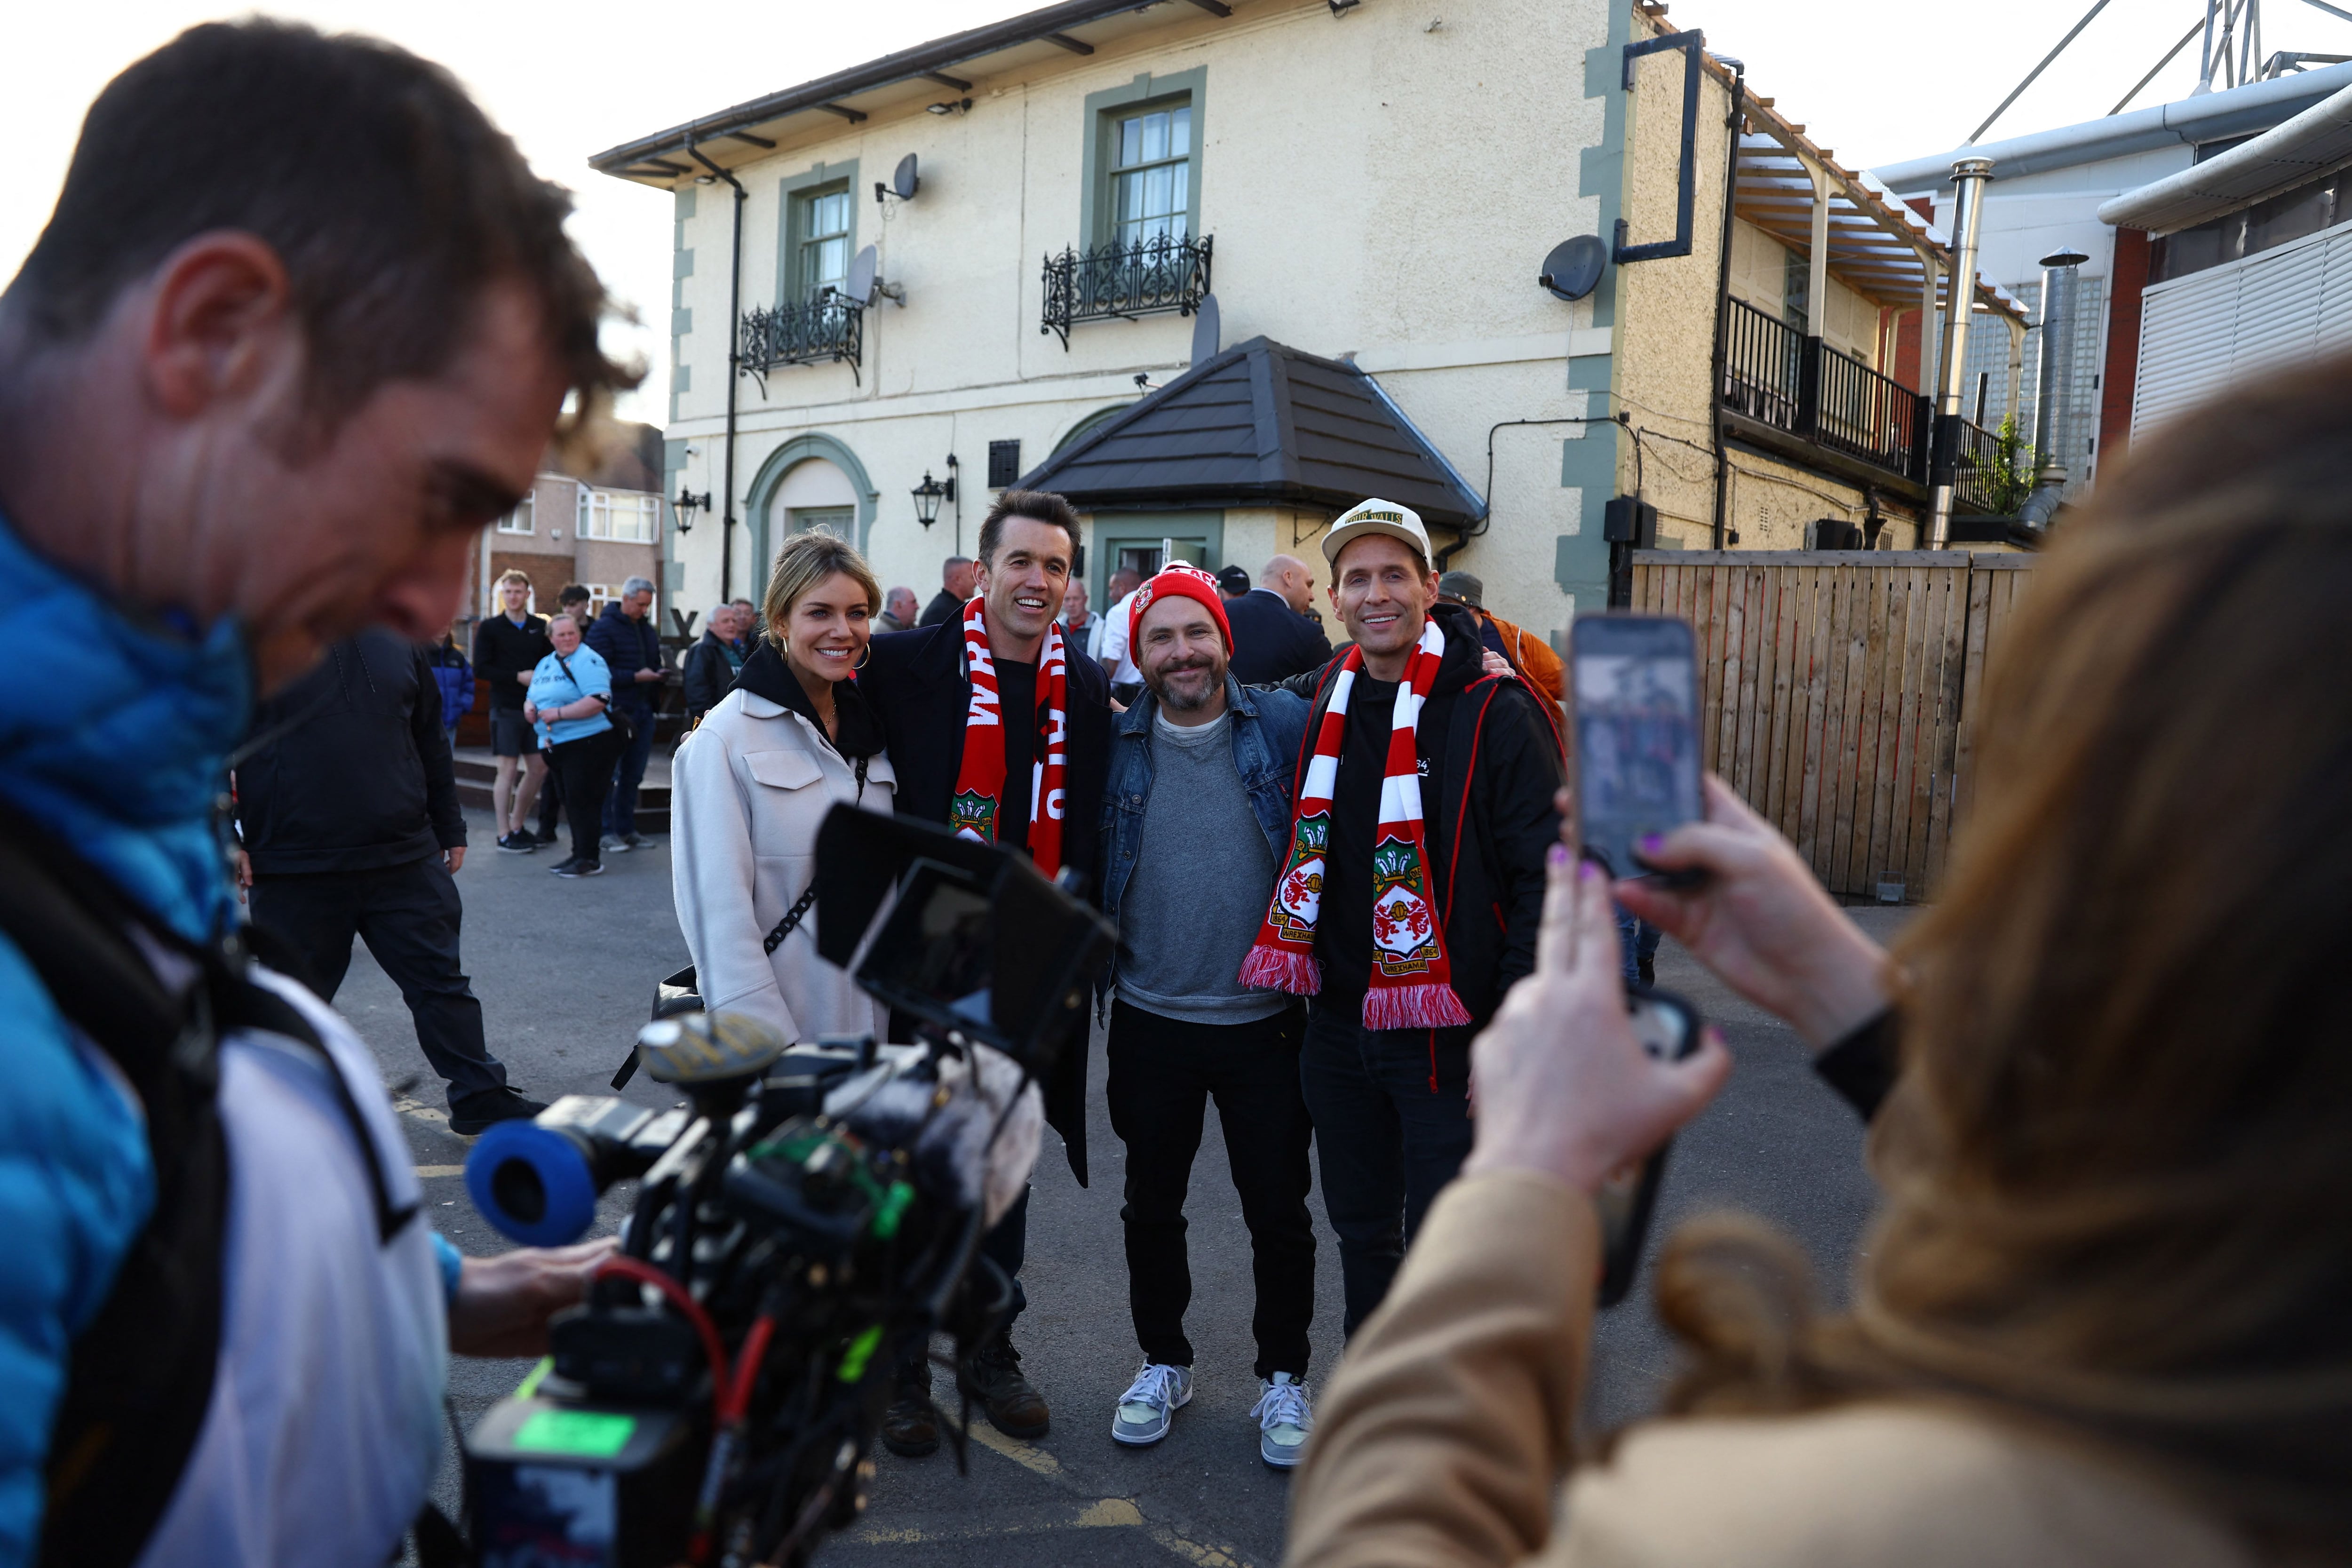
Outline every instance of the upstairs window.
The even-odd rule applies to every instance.
[[[583,487],[578,504],[577,534],[579,538],[622,542],[652,543],[656,542],[659,498],[646,493],[595,490]]]
[[[1164,237],[1180,240],[1189,237],[1192,187],[1192,115],[1190,102],[1154,109],[1118,120],[1115,135],[1115,162],[1112,179],[1114,237],[1125,244]]]
[[[852,197],[846,185],[805,194],[798,198],[802,209],[796,227],[798,238],[794,267],[798,296],[803,300],[815,300],[826,289],[845,287],[851,258]]]
[[[513,510],[499,519],[496,531],[504,534],[530,535],[534,532],[534,498],[527,494]]]

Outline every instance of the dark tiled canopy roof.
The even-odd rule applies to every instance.
[[[1411,507],[1431,524],[1459,528],[1482,515],[1484,505],[1365,372],[1352,364],[1307,354],[1260,336],[1223,351],[1059,450],[1020,481],[1023,488],[1057,491],[1081,508],[1300,504],[1339,511],[1374,495]]]

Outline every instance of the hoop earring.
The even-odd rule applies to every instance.
[[[870,662],[872,651],[872,645],[870,639],[862,658],[853,668],[853,673],[861,670]]]

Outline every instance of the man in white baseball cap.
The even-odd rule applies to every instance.
[[[1244,983],[1296,992],[1311,998],[1299,1070],[1316,1135],[1327,1209],[1340,1244],[1348,1333],[1379,1306],[1419,1220],[1469,1151],[1468,1045],[1514,982],[1531,969],[1549,848],[1557,842],[1563,752],[1556,721],[1517,679],[1487,673],[1475,617],[1459,605],[1438,603],[1436,563],[1421,519],[1410,508],[1374,498],[1336,519],[1321,546],[1333,569],[1330,599],[1355,645],[1314,679],[1291,845],[1263,929],[1241,973]],[[1400,729],[1412,736],[1410,751],[1391,744]]]

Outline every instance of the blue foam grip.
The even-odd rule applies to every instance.
[[[505,1237],[526,1246],[562,1246],[578,1240],[593,1223],[597,1195],[592,1173],[582,1150],[566,1136],[526,1120],[498,1121],[481,1135],[467,1163],[466,1180],[468,1194],[478,1210]],[[528,1222],[502,1207],[494,1193],[494,1177],[501,1166],[518,1161],[535,1172],[546,1200],[539,1219]]]

